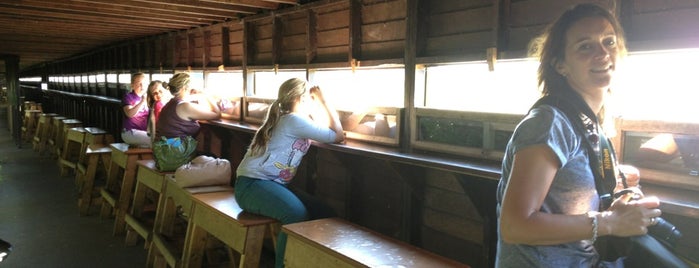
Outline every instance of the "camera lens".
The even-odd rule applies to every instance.
[[[658,217],[654,219],[656,220],[656,224],[648,227],[648,233],[655,237],[657,239],[667,244],[672,247],[674,247],[678,241],[682,236],[681,232],[672,224],[662,218]]]

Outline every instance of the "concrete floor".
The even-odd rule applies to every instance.
[[[0,238],[11,243],[13,247],[12,253],[0,264],[0,268],[9,267],[145,267],[147,251],[143,247],[143,241],[133,247],[125,247],[123,236],[112,236],[113,219],[100,219],[96,212],[84,217],[79,216],[77,204],[77,192],[75,188],[73,176],[60,177],[56,160],[46,157],[41,157],[31,149],[31,144],[25,143],[19,148],[12,139],[11,134],[8,128],[6,110],[0,111]]]
[[[99,208],[93,205],[90,216],[80,217],[77,202],[78,193],[75,187],[73,174],[63,177],[59,175],[57,160],[46,156],[41,156],[33,150],[31,143],[23,143],[20,148],[12,138],[7,121],[7,109],[0,109],[0,239],[10,242],[13,247],[12,253],[0,263],[0,268],[9,267],[69,267],[73,268],[92,267],[145,267],[147,254],[143,241],[132,247],[125,247],[124,236],[112,236],[113,219],[103,219],[99,217]],[[263,249],[260,267],[274,267],[274,252],[267,248]],[[217,267],[221,265],[208,265],[208,267]]]

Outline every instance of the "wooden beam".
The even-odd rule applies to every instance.
[[[251,0],[199,0],[197,1],[204,2],[217,3],[224,4],[250,7],[264,9],[271,9],[269,10],[277,9],[279,4],[265,1]]]
[[[307,21],[308,21],[307,25],[306,34],[307,38],[306,53],[306,63],[309,64],[314,62],[317,54],[317,13],[310,9],[309,8],[307,15]]]

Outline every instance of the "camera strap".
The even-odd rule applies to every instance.
[[[590,167],[594,176],[596,189],[600,199],[600,211],[604,210],[610,206],[613,200],[613,190],[616,185],[617,170],[616,165],[615,153],[611,143],[601,130],[596,116],[582,98],[582,97],[571,89],[568,89],[563,92],[547,95],[539,99],[532,107],[533,108],[543,105],[549,105],[557,108],[562,111],[573,124],[575,132],[583,138],[583,145],[585,148],[589,159]]]

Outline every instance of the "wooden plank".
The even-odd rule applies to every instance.
[[[490,6],[481,8],[459,11],[431,15],[428,20],[429,24],[428,32],[430,37],[464,33],[486,31],[493,29],[495,26],[492,22],[492,7]]]
[[[317,13],[317,22],[318,28],[317,26],[319,32],[341,28],[349,28],[350,14],[349,10],[339,10],[334,12],[324,13]]]
[[[403,20],[407,17],[406,1],[402,0],[389,0],[376,3],[371,3],[363,2],[363,5],[361,7],[362,21],[362,25],[378,23],[395,20]]]
[[[366,24],[362,26],[362,34],[361,39],[363,44],[375,42],[385,41],[404,40],[406,32],[406,25],[404,20],[399,20],[395,21],[390,21],[373,24]]]

